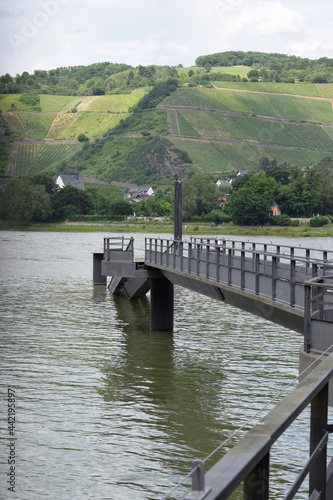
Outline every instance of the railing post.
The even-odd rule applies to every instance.
[[[154,252],[155,256],[154,262],[156,265],[157,261],[157,255],[158,241],[159,240],[155,239],[155,248]]]
[[[272,256],[272,300],[275,301],[276,299],[276,288],[277,270],[277,258],[276,256]]]
[[[241,258],[241,290],[244,290],[245,286],[245,253],[243,244],[242,243]]]
[[[209,276],[210,258],[210,249],[209,242],[207,242],[206,247],[206,277],[208,280]]]
[[[228,250],[228,285],[231,285],[231,259],[233,250],[234,249],[230,248]]]
[[[255,272],[255,259],[253,259],[253,256],[255,256],[256,246],[256,245],[254,242],[252,245],[252,271],[254,270]]]
[[[290,306],[293,307],[295,306],[295,293],[296,283],[295,279],[296,275],[296,263],[294,259],[293,258],[290,262]]]
[[[179,249],[180,265],[180,270],[183,271],[183,243],[181,240],[178,244],[179,245]]]
[[[269,500],[269,451],[247,477],[244,481],[244,499],[253,500]]]
[[[309,265],[310,255],[310,249],[306,249],[306,276],[308,276]]]
[[[200,460],[195,460],[192,464],[192,489],[188,492],[184,498],[184,500],[203,500],[211,490],[213,488],[205,488],[204,462]]]
[[[196,275],[199,276],[200,266],[200,255],[201,247],[200,243],[197,243],[197,262],[196,271]]]
[[[328,253],[327,251],[323,251],[323,275],[325,276],[327,270],[327,266],[324,264],[327,264],[328,260]]]
[[[328,401],[328,383],[323,388],[311,402],[310,442],[310,456],[315,450],[317,446],[324,436],[327,429]],[[327,446],[326,444],[322,446],[321,452],[310,468],[309,489],[309,497],[314,490],[321,494],[321,500],[326,500],[326,486],[327,464]]]
[[[259,253],[255,253],[255,291],[256,295],[259,295],[259,284],[260,284],[259,280],[260,274],[260,257]]]
[[[192,244],[190,241],[188,244],[188,273],[191,274],[191,268],[192,252]]]
[[[304,299],[304,352],[309,353],[310,353],[311,345],[311,285],[309,284],[305,284]]]
[[[216,252],[216,281],[219,282],[220,280],[220,266],[221,250],[220,246],[216,246],[215,250]]]
[[[163,241],[161,238],[160,245],[160,249],[161,253],[160,258],[160,265],[164,264],[163,263]]]

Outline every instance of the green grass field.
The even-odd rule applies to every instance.
[[[211,72],[214,73],[223,73],[227,74],[236,75],[234,76],[240,75],[241,78],[246,77],[247,73],[251,70],[251,67],[239,65],[240,66],[222,67],[212,67]],[[195,74],[197,72],[204,73],[206,72],[204,68],[196,66],[190,66],[192,67],[178,68],[177,67],[177,71],[180,76],[184,75],[188,75],[188,73],[191,69]]]
[[[304,96],[315,97],[323,97],[321,92],[317,85],[308,83],[285,83],[263,82],[227,82],[217,81],[212,83],[219,88],[256,92],[273,93]],[[333,95],[329,95],[333,88],[327,90],[327,94],[325,97],[333,97]]]
[[[108,112],[113,113],[124,113],[128,112],[131,107],[137,104],[146,91],[145,89],[138,89],[130,94],[121,94],[100,96],[90,102],[85,111],[104,113]]]
[[[74,115],[76,118],[63,132],[56,137],[59,139],[77,139],[79,134],[83,133],[90,138],[97,138],[102,136],[105,132],[119,123],[121,119],[125,119],[128,114],[92,113],[82,112],[84,113],[78,113]]]

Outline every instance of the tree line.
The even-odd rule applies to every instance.
[[[212,222],[216,224],[232,222],[238,225],[262,225],[272,221],[284,225],[289,224],[291,218],[309,218],[319,215],[333,217],[333,159],[329,158],[316,165],[312,165],[304,169],[299,166],[277,165],[277,161],[264,157],[261,161],[260,168],[257,172],[234,178],[230,187],[218,188],[208,174],[195,173],[183,180],[183,222]],[[22,221],[27,224],[33,221],[41,222],[46,221],[51,222],[69,220],[84,216],[92,221],[102,218],[106,220],[121,220],[132,215],[172,217],[173,207],[173,194],[170,188],[165,191],[157,190],[155,196],[135,204],[128,201],[118,187],[113,185],[89,186],[81,191],[69,185],[60,190],[51,175],[42,174],[29,178],[5,179],[0,190],[0,218],[5,221]],[[283,216],[270,218],[271,205],[274,201],[280,208]]]
[[[290,56],[284,54],[256,52],[228,51],[200,56],[196,60],[196,65],[200,67],[228,67],[238,65],[242,65],[250,67],[254,70],[260,71],[264,81],[271,81],[292,82],[296,80],[314,83],[333,83],[333,59],[325,57],[314,60],[306,58],[302,58],[294,55]]]
[[[14,77],[8,74],[0,76],[0,94],[20,94],[32,92],[41,94],[74,95],[100,95],[116,93],[128,93],[137,88],[149,86],[153,86],[161,80],[168,78],[178,78],[178,74],[175,67],[154,65],[144,66],[140,65],[135,67],[125,64],[111,63],[106,62],[102,63],[97,63],[86,66],[63,67],[47,71],[45,70],[35,70],[31,75],[26,71]]]
[[[88,186],[84,190],[80,190],[70,185],[60,189],[55,182],[52,176],[47,174],[40,174],[29,178],[23,177],[4,180],[0,190],[0,219],[6,222],[20,222],[27,225],[33,222],[62,222],[66,220],[80,220],[93,221],[100,220],[119,221],[133,215],[153,217],[167,217],[172,216],[173,194],[157,190],[155,196],[135,204],[125,199],[122,190],[114,185]]]
[[[232,184],[228,187],[218,188],[211,178],[204,174],[195,174],[190,178],[183,181],[183,221],[204,221],[219,224],[226,222],[232,222],[238,225],[262,225],[275,222],[284,225],[290,224],[292,218],[311,218],[318,215],[333,217],[333,159],[328,158],[320,163],[304,169],[298,166],[277,165],[276,161],[263,157],[260,168],[257,172],[234,178]],[[271,208],[274,201],[279,207],[283,216],[270,218]]]

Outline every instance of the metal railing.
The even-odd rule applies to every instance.
[[[333,267],[333,252],[270,244],[211,239],[192,239],[188,241],[168,240],[152,238],[146,238],[145,249],[145,259],[147,263],[163,268],[168,268],[197,277],[225,284],[260,295],[266,296],[274,301],[280,301],[292,307],[304,308],[304,282],[314,277],[323,276]]]
[[[134,237],[127,238],[123,237],[104,237],[104,260],[110,261],[113,257],[112,252],[118,251],[122,251],[133,252],[134,250]]]
[[[328,348],[333,342],[333,330],[332,326],[333,320],[333,275],[326,275],[322,277],[317,277],[304,283],[305,291],[305,302],[304,309],[305,313],[304,320],[304,351],[308,353],[312,350],[322,351]],[[320,335],[317,334],[320,329]],[[320,342],[318,345],[318,338]]]
[[[248,432],[244,438],[205,474],[204,469],[204,461],[197,460],[192,464],[192,488],[182,499],[187,500],[205,500],[227,499],[243,481],[244,498],[251,500],[269,500],[269,489],[270,449],[277,440],[310,403],[311,407],[310,426],[310,446],[309,459],[302,469],[284,498],[290,500],[295,496],[305,479],[309,474],[309,498],[327,500],[333,497],[333,460],[327,468],[327,446],[329,433],[333,432],[333,425],[328,423],[328,385],[333,376],[333,354],[324,357],[321,363],[290,393],[254,427]]]

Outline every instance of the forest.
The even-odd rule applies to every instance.
[[[196,59],[196,65],[200,67],[205,67],[209,69],[212,67],[227,67],[242,65],[251,67],[255,71],[261,76],[262,81],[271,81],[293,83],[296,79],[301,82],[322,83],[329,83],[333,82],[333,59],[325,57],[315,60],[300,57],[274,53],[230,51],[201,56]]]

